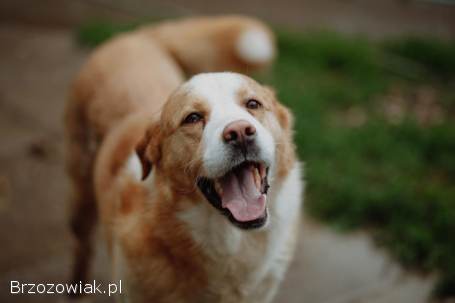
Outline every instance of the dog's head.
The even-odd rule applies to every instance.
[[[233,224],[244,229],[258,228],[264,226],[267,221],[267,193],[271,182],[293,154],[292,144],[290,138],[291,118],[288,110],[277,101],[272,91],[243,75],[232,73],[209,73],[195,76],[174,92],[163,108],[161,119],[150,127],[145,138],[137,148],[143,167],[144,179],[148,174],[153,164],[157,174],[169,181],[176,193],[191,195],[196,191],[199,198],[203,196],[206,201],[226,215]]]

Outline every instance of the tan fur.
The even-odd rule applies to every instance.
[[[161,43],[175,58],[185,71],[190,74],[194,74],[203,72],[222,71],[228,70],[244,73],[249,73],[256,69],[263,67],[257,64],[252,65],[241,58],[235,51],[235,45],[237,38],[242,31],[251,28],[258,28],[266,32],[270,39],[273,41],[274,37],[270,29],[260,22],[252,18],[240,16],[230,16],[222,18],[210,17],[206,17],[189,19],[185,19],[178,22],[167,22],[155,27],[143,27],[144,34],[151,36]],[[266,65],[271,61],[263,63]]]
[[[265,257],[269,234],[251,232],[240,242],[242,255],[229,255],[220,247],[220,251],[202,248],[189,231],[188,226],[179,216],[185,211],[203,205],[208,218],[220,215],[205,200],[194,184],[194,177],[202,172],[201,152],[192,141],[200,141],[202,128],[178,128],[182,115],[191,108],[202,112],[211,110],[203,102],[181,93],[172,93],[183,81],[185,73],[225,70],[251,71],[259,67],[243,61],[233,51],[235,40],[241,30],[252,26],[264,28],[272,38],[271,30],[252,18],[236,17],[199,18],[167,22],[157,26],[147,27],[116,37],[96,50],[75,80],[71,90],[66,115],[68,170],[74,189],[71,224],[76,240],[75,260],[72,281],[86,281],[91,252],[91,234],[99,215],[112,259],[125,262],[119,277],[126,279],[131,302],[237,302],[269,302],[271,289],[275,289],[281,278],[268,273],[255,285],[249,285],[248,274]],[[273,132],[278,148],[277,178],[274,182],[278,188],[295,163],[294,147],[292,143],[292,121],[290,113],[276,99],[272,91],[247,80],[264,101],[264,107],[276,117],[280,125],[274,125],[268,113],[256,112],[256,118]],[[138,180],[127,170],[126,163],[135,150],[140,157],[145,181]],[[287,264],[292,254],[295,236],[291,236],[282,263]],[[230,223],[225,220],[225,228],[230,230]],[[153,176],[148,175],[153,166]]]

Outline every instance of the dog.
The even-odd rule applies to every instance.
[[[186,303],[223,302],[271,302],[292,258],[298,235],[303,187],[301,166],[296,156],[292,135],[292,114],[279,102],[271,89],[242,74],[269,65],[275,55],[274,37],[269,28],[255,19],[238,16],[192,18],[167,22],[120,35],[98,48],[84,66],[72,85],[66,111],[67,167],[73,188],[70,223],[75,242],[72,282],[86,281],[92,253],[94,227],[100,222],[111,260],[113,278],[122,280],[123,290],[121,298],[128,302]],[[186,82],[185,75],[193,75]]]

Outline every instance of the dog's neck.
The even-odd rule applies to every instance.
[[[175,221],[182,224],[184,230],[192,240],[196,246],[200,247],[206,254],[215,258],[226,257],[233,256],[249,245],[256,245],[266,242],[271,229],[267,226],[257,230],[244,230],[233,225],[226,216],[212,206],[197,189],[181,191],[182,189],[177,191],[168,179],[157,171],[151,173],[150,180],[145,180],[154,196],[153,203],[159,203],[149,207],[156,209],[159,208],[163,210],[159,213],[166,213],[174,217]],[[268,204],[273,204],[276,194],[273,189],[270,191]],[[270,215],[270,219],[273,220],[274,207],[269,207]]]
[[[217,210],[212,207],[207,201],[202,201],[199,203],[189,207],[179,212],[178,216],[187,226],[192,237],[196,244],[204,248],[206,253],[211,254],[215,257],[227,256],[237,254],[243,241],[253,232],[241,230],[233,225],[232,223]]]
[[[173,233],[177,230],[198,249],[213,260],[225,260],[242,253],[252,247],[255,252],[268,246],[270,242],[274,242],[287,232],[287,222],[291,221],[297,208],[292,201],[299,201],[301,186],[297,186],[297,190],[290,190],[294,187],[287,185],[282,188],[284,184],[292,180],[300,180],[299,165],[294,165],[291,175],[295,175],[287,182],[288,174],[283,177],[271,170],[271,188],[268,195],[269,225],[259,230],[242,230],[235,226],[206,200],[196,189],[187,193],[176,191],[172,183],[165,175],[161,175],[159,170],[153,170],[149,177],[143,181],[149,190],[150,196],[147,208],[153,213],[158,214],[159,218],[154,218],[154,222],[158,223],[160,230],[169,228],[164,233]],[[276,203],[279,188],[284,191],[286,198],[280,204]]]

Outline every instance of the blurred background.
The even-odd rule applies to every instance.
[[[273,26],[278,37],[279,57],[271,69],[255,78],[276,88],[281,101],[291,107],[296,119],[295,136],[301,158],[305,161],[307,189],[305,204],[305,221],[298,252],[277,298],[276,303],[413,302],[455,302],[455,0],[340,0],[336,1],[298,0],[209,1],[97,0],[0,0],[0,241],[0,302],[62,302],[63,298],[43,295],[27,296],[9,295],[9,280],[39,283],[67,281],[70,266],[71,240],[67,228],[67,202],[68,183],[64,173],[62,113],[70,81],[94,47],[120,31],[129,30],[142,23],[173,17],[239,13],[259,17]],[[107,282],[108,262],[101,244],[92,278]],[[88,302],[112,302],[108,297],[88,297]]]

